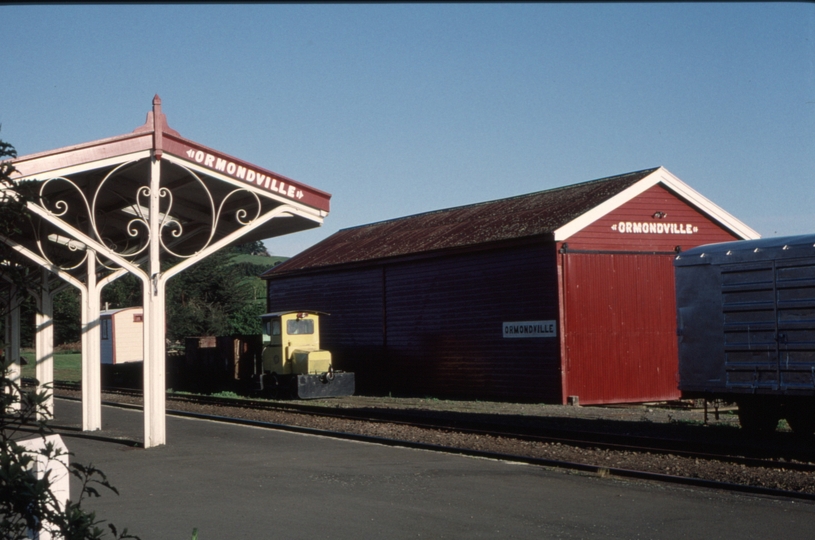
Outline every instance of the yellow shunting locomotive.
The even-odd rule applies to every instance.
[[[355,388],[354,374],[333,369],[331,351],[320,349],[320,315],[328,314],[312,311],[292,311],[290,312],[268,313],[261,316],[263,329],[262,370],[258,377],[259,388],[276,396],[288,394],[294,398],[306,399],[345,396],[353,395]]]

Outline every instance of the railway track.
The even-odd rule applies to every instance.
[[[608,476],[657,480],[667,482],[815,500],[815,492],[773,488],[649,471],[618,467],[581,461],[535,457],[513,451],[509,453],[452,446],[443,440],[451,434],[463,434],[475,437],[519,441],[528,444],[588,449],[592,453],[600,453],[594,459],[604,462],[608,453],[661,456],[665,459],[715,463],[750,471],[771,470],[780,475],[798,474],[815,477],[815,465],[810,448],[798,448],[796,457],[786,445],[760,444],[734,446],[717,443],[706,444],[694,441],[512,425],[497,426],[494,422],[468,421],[439,414],[429,415],[425,412],[357,409],[335,409],[301,403],[169,394],[168,399],[168,414],[219,420],[384,444],[412,447],[562,468]],[[442,434],[440,443],[431,443],[397,437],[384,437],[357,432],[348,423],[400,426],[406,430],[420,430]],[[241,410],[262,411],[290,416],[286,420],[274,422],[237,417]],[[329,419],[331,423],[342,423],[342,429],[310,428],[302,418]],[[131,401],[130,406],[139,407],[140,392],[120,389],[109,395]],[[204,414],[193,409],[203,406],[221,408],[214,414]]]
[[[743,437],[732,443],[693,441],[680,439],[557,428],[535,425],[502,424],[503,419],[474,420],[451,417],[451,413],[386,409],[339,409],[310,405],[295,401],[278,401],[206,396],[191,394],[168,394],[167,402],[200,404],[218,407],[233,407],[286,412],[347,420],[407,425],[420,428],[470,433],[498,437],[510,437],[522,440],[583,446],[600,446],[621,451],[647,452],[680,455],[693,458],[712,459],[751,466],[773,467],[815,472],[815,446],[800,444],[801,440],[790,435],[783,440],[758,441]],[[141,392],[133,389],[111,388],[104,392],[140,399]],[[76,388],[65,384],[64,389]]]

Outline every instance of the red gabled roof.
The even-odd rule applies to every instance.
[[[654,168],[514,197],[430,212],[341,230],[328,238],[263,274],[264,279],[295,271],[395,257],[468,246],[491,242],[552,234],[558,229],[635,184],[658,169]]]

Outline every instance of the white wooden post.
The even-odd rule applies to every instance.
[[[54,411],[53,386],[54,374],[54,339],[53,316],[53,295],[49,287],[50,272],[45,269],[41,269],[41,286],[38,296],[38,311],[36,315],[36,328],[35,341],[36,361],[35,376],[39,384],[38,390],[45,390],[48,396],[44,404],[46,409],[38,411],[38,419],[53,417]]]
[[[101,429],[101,352],[99,322],[100,314],[100,295],[96,285],[96,252],[88,248],[86,285],[82,289],[82,379],[83,431],[95,431]]]
[[[159,238],[161,233],[160,198],[160,160],[155,157],[152,162],[151,174],[149,216],[150,232],[150,251],[148,263],[148,274],[150,278],[144,288],[144,339],[144,444],[146,448],[166,444],[165,424],[166,400],[165,365],[164,282],[161,278],[160,255],[161,244]]]

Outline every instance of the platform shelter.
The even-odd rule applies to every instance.
[[[144,447],[165,445],[165,289],[168,280],[221,248],[297,232],[320,226],[329,211],[330,194],[187,139],[169,127],[157,95],[145,123],[128,134],[15,158],[15,181],[37,180],[37,195],[28,205],[32,218],[14,238],[0,237],[0,241],[13,248],[18,259],[12,263],[33,265],[31,291],[38,297],[37,377],[42,385],[53,381],[53,340],[51,330],[52,298],[60,286],[76,286],[82,297],[83,385],[83,430],[91,431],[101,429],[100,344],[100,298],[103,287],[129,272],[142,282],[144,305]],[[19,347],[19,314],[12,311],[6,324],[8,347]],[[8,294],[23,294],[10,288]]]

